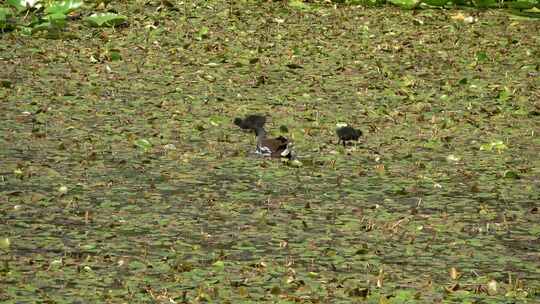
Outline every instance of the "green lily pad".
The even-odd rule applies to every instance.
[[[389,2],[401,8],[406,9],[414,9],[420,4],[420,0],[389,0]]]
[[[66,22],[67,16],[63,14],[51,14],[46,16],[45,16],[44,20],[45,22],[40,23],[36,25],[32,28],[32,32],[45,31],[54,30],[58,30],[64,27]]]
[[[0,23],[3,20],[5,20],[13,15],[11,9],[2,7],[0,7]]]
[[[499,101],[504,102],[508,101],[511,97],[512,96],[512,92],[507,88],[503,88],[505,89],[501,91],[498,96]]]
[[[510,8],[517,9],[530,9],[540,5],[540,1],[534,0],[520,0],[516,1],[508,1],[504,3]]]
[[[54,2],[43,11],[47,14],[67,14],[73,11],[82,6],[83,2],[82,1],[74,0],[70,0],[68,1],[60,1]]]
[[[0,7],[0,30],[8,29],[10,28],[10,24],[9,19],[12,15],[12,13],[10,9],[8,8]]]
[[[518,172],[511,170],[507,170],[503,172],[503,176],[504,178],[513,179],[520,179],[520,176]]]
[[[302,1],[296,0],[293,0],[289,1],[288,5],[293,8],[299,10],[303,11],[307,11],[311,10],[311,7],[307,4]]]
[[[498,141],[495,141],[481,145],[480,148],[481,151],[489,151],[496,150],[499,152],[508,148],[501,140],[496,140]]]
[[[297,167],[298,168],[303,166],[303,163],[297,159],[293,159],[295,160],[291,160],[287,162],[289,166],[293,167]]]
[[[113,13],[95,13],[90,16],[85,18],[84,20],[91,26],[98,27],[111,27],[120,25],[127,21],[127,17],[126,16]]]
[[[474,6],[481,8],[496,7],[500,4],[499,3],[497,0],[473,0],[472,2]]]
[[[216,269],[220,271],[223,271],[225,267],[225,263],[222,261],[216,261],[213,265],[215,268]]]
[[[27,10],[31,8],[40,8],[41,6],[40,1],[38,0],[7,0],[6,3],[14,7],[19,13]]]
[[[3,238],[1,239],[0,240],[0,248],[3,249],[9,249],[11,243],[9,238]]]
[[[66,19],[67,19],[67,15],[60,13],[53,13],[55,14],[50,14],[45,17],[45,19],[53,24],[59,25],[63,25]]]
[[[134,144],[135,146],[141,149],[146,152],[152,148],[152,144],[146,139],[139,139],[134,142]]]
[[[485,52],[477,52],[476,57],[476,58],[479,62],[483,62],[489,60],[489,58]]]
[[[526,10],[524,10],[514,9],[510,10],[510,13],[517,16],[529,18],[540,18],[540,8],[536,7]]]
[[[451,1],[445,0],[423,0],[422,3],[432,6],[442,6],[446,5],[446,4]]]
[[[204,26],[200,28],[195,38],[198,40],[201,40],[207,38],[209,35],[209,28],[205,26]]]
[[[109,57],[111,61],[117,61],[122,59],[122,57],[120,51],[116,50],[109,50],[108,53],[108,57]]]

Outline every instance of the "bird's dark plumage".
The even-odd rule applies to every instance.
[[[266,117],[261,115],[253,114],[255,115],[249,115],[244,118],[244,119],[240,118],[236,118],[234,119],[234,123],[242,129],[247,130],[255,130],[258,128],[263,128],[265,123],[266,123]]]
[[[358,140],[362,135],[362,131],[349,126],[343,126],[345,127],[341,127],[336,130],[336,133],[339,139],[338,144],[341,142],[345,147],[346,143],[347,142],[353,140]]]
[[[291,159],[294,155],[290,148],[292,147],[292,143],[285,137],[281,136],[274,138],[266,138],[266,131],[262,127],[255,130],[257,137],[257,142],[256,153],[264,156],[275,157],[281,157]]]
[[[255,153],[263,156],[274,157],[282,157],[292,159],[294,155],[290,148],[292,147],[292,143],[285,137],[281,136],[274,138],[268,138],[264,126],[266,122],[266,117],[261,115],[254,114],[246,116],[244,119],[240,118],[234,118],[234,124],[245,130],[253,130],[257,137],[257,144]]]

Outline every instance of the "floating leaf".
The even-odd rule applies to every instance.
[[[209,124],[215,127],[219,126],[220,125],[226,124],[228,122],[228,118],[226,117],[216,115],[212,115],[214,116],[211,116],[208,122],[209,122]]]
[[[496,7],[499,5],[498,0],[474,0],[471,2],[475,5],[474,6],[481,8]]]
[[[144,139],[139,139],[134,142],[134,144],[135,146],[141,149],[145,152],[146,152],[152,148],[152,145],[148,140]]]
[[[395,302],[400,303],[410,303],[415,301],[416,293],[416,291],[414,290],[397,290],[395,293]]]
[[[13,82],[11,80],[3,79],[1,80],[0,81],[0,86],[4,88],[12,88],[13,86]],[[0,24],[0,29],[2,29],[2,27]]]
[[[515,9],[510,10],[510,13],[517,16],[529,18],[540,18],[540,8],[536,7],[534,7],[532,8],[527,10],[523,10]]]
[[[420,0],[389,0],[389,2],[404,9],[414,9],[420,4]]]
[[[537,0],[519,0],[517,1],[505,1],[504,5],[505,4],[509,7],[515,9],[531,9],[540,4]]]
[[[507,149],[507,146],[500,140],[496,140],[498,141],[491,142],[480,146],[480,150],[489,151],[496,150],[499,152],[505,149]]]
[[[290,1],[289,1],[288,5],[293,8],[300,10],[307,11],[311,9],[311,7],[307,4],[302,1],[298,0],[292,0]]]
[[[63,185],[58,188],[58,192],[63,195],[64,193],[65,195],[68,191],[68,190],[67,186]]]
[[[443,6],[450,2],[451,4],[451,1],[445,0],[423,0],[422,3],[432,6]]]
[[[55,14],[50,14],[45,17],[47,21],[54,25],[58,26],[62,26],[65,25],[65,21],[67,18],[68,17],[64,14],[60,13],[53,13]]]
[[[488,59],[488,57],[486,53],[484,52],[477,52],[476,57],[477,61],[482,62],[487,61]]]
[[[40,0],[7,0],[6,3],[14,7],[19,13],[25,11],[30,8],[40,8],[42,4],[39,4]]]
[[[62,14],[55,14],[51,15],[47,15],[44,20],[46,21],[36,25],[31,29],[32,33],[43,31],[55,32],[61,29],[65,26],[67,16]]]
[[[12,16],[12,13],[10,9],[8,8],[0,7],[0,30],[10,28],[9,18]]]
[[[205,26],[202,26],[197,33],[196,37],[194,37],[198,40],[201,40],[205,38],[208,38],[209,34],[209,28]]]
[[[487,283],[487,292],[489,295],[493,295],[497,294],[498,290],[498,285],[497,281],[493,280],[492,280]]]
[[[298,168],[303,166],[303,164],[300,160],[296,159],[292,160],[291,160],[287,162],[289,166]]]
[[[504,178],[515,179],[520,179],[520,178],[519,174],[515,171],[510,170],[506,170],[505,172],[504,170],[503,176]]]
[[[122,59],[122,58],[121,54],[119,50],[111,49],[112,50],[108,50],[107,54],[107,58],[111,61],[117,61]]]
[[[0,241],[0,249],[9,249],[11,243],[9,238],[1,238]]]
[[[90,16],[85,18],[84,20],[90,25],[96,27],[111,27],[119,25],[127,21],[127,17],[126,16],[113,13],[95,13]]]
[[[500,92],[498,96],[499,101],[504,102],[508,101],[510,98],[512,94],[508,88],[506,88]]]
[[[52,4],[46,8],[45,8],[44,12],[47,14],[64,14],[66,15],[71,12],[82,6],[83,2],[82,1],[74,0],[70,0],[68,1],[64,1],[52,2]]]
[[[460,160],[460,158],[452,154],[451,154],[446,157],[446,160],[451,163],[459,162]]]
[[[223,270],[225,267],[225,263],[223,261],[219,260],[220,261],[217,261],[214,263],[213,264],[214,267],[219,270]]]

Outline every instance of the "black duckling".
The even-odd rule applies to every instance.
[[[339,139],[338,141],[338,145],[340,142],[345,146],[347,142],[353,140],[358,141],[359,137],[363,136],[362,135],[362,131],[349,126],[343,126],[345,127],[341,127],[336,130],[336,133]]]
[[[257,137],[257,145],[255,153],[259,154],[263,156],[274,157],[281,157],[290,159],[294,159],[294,155],[291,149],[293,144],[285,137],[281,136],[274,138],[266,138],[266,132],[263,127],[259,127],[255,129]]]
[[[254,115],[249,115],[247,116],[243,119],[238,117],[234,119],[234,124],[245,130],[255,130],[258,128],[263,128],[266,122],[266,117],[261,115],[253,114]]]

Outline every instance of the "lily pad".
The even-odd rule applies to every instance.
[[[518,1],[508,1],[504,3],[510,8],[517,9],[530,9],[536,7],[540,5],[540,2],[536,0],[520,0]]]
[[[312,10],[304,12],[274,0],[262,6],[255,1],[211,1],[211,6],[183,5],[179,11],[166,8],[166,3],[147,6],[99,2],[100,8],[119,9],[133,24],[119,32],[73,24],[67,33],[56,31],[51,21],[64,18],[33,9],[18,15],[12,5],[0,5],[10,9],[18,31],[5,34],[1,51],[5,61],[15,63],[0,76],[2,114],[0,144],[0,214],[0,265],[0,275],[7,283],[0,296],[11,303],[26,303],[45,296],[49,302],[149,302],[156,301],[232,303],[355,302],[377,303],[462,302],[535,302],[540,286],[537,261],[530,256],[540,233],[537,174],[537,124],[539,112],[535,88],[537,78],[536,29],[530,22],[504,21],[504,11],[475,15],[469,10],[420,10],[412,14],[394,6],[368,10],[350,5],[348,0],[334,6],[318,1],[305,2]],[[232,118],[254,113],[265,113],[269,138],[282,135],[292,139],[298,160],[254,156],[255,136],[232,125]],[[367,134],[351,148],[337,144],[335,129],[338,122],[360,127]],[[48,21],[45,38],[74,33],[76,41],[54,41],[14,36]],[[207,37],[198,42],[197,32],[207,26]],[[150,29],[150,37],[141,37],[141,28]]]
[[[12,15],[11,9],[7,8],[0,7],[0,30],[8,29],[10,28],[10,24],[9,19]]]
[[[200,28],[196,36],[197,41],[198,40],[202,40],[208,37],[209,35],[209,28],[205,26],[204,26]]]
[[[307,4],[302,1],[296,0],[291,0],[293,1],[289,1],[288,5],[293,8],[298,10],[307,11],[311,9],[311,7]]]
[[[472,2],[474,6],[481,8],[496,7],[500,4],[499,3],[497,0],[473,0]]]
[[[45,16],[44,21],[46,21],[37,25],[32,28],[32,32],[44,31],[53,30],[58,30],[64,27],[66,22],[67,16],[63,14],[59,13],[57,14],[52,14]]]
[[[415,9],[420,3],[420,1],[418,0],[389,0],[389,2],[401,8],[406,9]]]
[[[54,2],[43,11],[47,14],[67,14],[73,11],[82,6],[83,2],[82,1],[74,0],[70,0],[68,1],[62,1]]]
[[[123,15],[112,13],[95,13],[90,16],[85,18],[85,22],[94,27],[111,27],[120,25],[127,21],[127,17]]]
[[[134,142],[134,144],[135,146],[141,149],[146,152],[152,148],[152,144],[146,139],[139,139]]]
[[[510,10],[510,13],[517,16],[529,18],[540,18],[540,8],[536,7],[526,10],[524,10],[514,9]]]
[[[3,238],[1,239],[0,240],[0,248],[3,249],[9,249],[10,245],[10,243],[11,243],[9,238]]]
[[[451,1],[445,0],[423,0],[422,3],[432,6],[443,6],[450,2]]]
[[[16,8],[17,11],[20,12],[26,11],[27,9],[34,8],[39,8],[41,7],[40,0],[7,0],[6,3]]]
[[[499,152],[508,148],[501,140],[497,140],[489,143],[484,144],[480,146],[480,150],[487,151],[497,150]]]
[[[504,178],[513,179],[520,179],[520,176],[518,172],[516,171],[511,170],[507,170],[503,172],[503,176]]]

